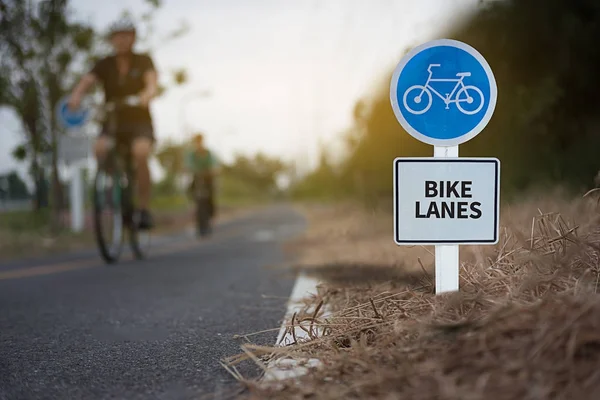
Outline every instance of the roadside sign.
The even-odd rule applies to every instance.
[[[499,234],[499,187],[500,161],[493,158],[459,158],[459,146],[479,134],[489,122],[495,109],[497,98],[496,81],[489,65],[480,53],[469,45],[455,40],[442,39],[428,42],[417,47],[404,56],[394,71],[390,85],[390,98],[393,111],[401,126],[416,139],[433,146],[434,158],[397,158],[394,163],[394,238],[397,245],[435,245],[435,282],[436,294],[459,289],[459,244],[497,244]]]
[[[495,79],[489,64],[479,52],[465,43],[449,39],[433,40],[417,47],[404,56],[394,71],[390,87],[390,98],[395,116],[406,131],[415,138],[425,143],[436,146],[456,146],[466,142],[480,133],[490,121],[496,105],[497,95],[497,88]]]
[[[56,109],[56,115],[57,119],[62,126],[67,129],[72,129],[81,128],[89,120],[90,114],[90,110],[86,108],[82,107],[78,110],[74,112],[70,111],[68,107],[68,96],[64,96],[58,103]]]
[[[73,163],[87,158],[90,154],[92,146],[92,137],[80,135],[62,135],[59,137],[58,150],[58,155],[60,160],[66,163]]]
[[[499,232],[499,189],[500,161],[494,158],[397,158],[394,163],[394,221],[395,243],[400,244],[438,245],[443,244],[494,244],[498,242]]]

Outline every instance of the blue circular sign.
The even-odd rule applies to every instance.
[[[58,102],[56,112],[58,121],[67,129],[78,128],[82,127],[88,120],[91,111],[80,106],[80,108],[74,112],[70,111],[68,105],[68,97],[64,97]]]
[[[454,40],[442,39],[429,42],[415,48],[402,59],[394,71],[390,88],[390,98],[394,114],[404,129],[415,138],[425,143],[436,146],[455,146],[466,142],[481,132],[489,122],[495,109],[497,98],[497,88],[494,76],[488,63],[479,52],[467,44]]]

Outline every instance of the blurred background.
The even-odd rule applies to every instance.
[[[53,237],[68,228],[68,201],[69,171],[55,150],[63,133],[52,113],[56,104],[94,60],[110,51],[101,37],[110,23],[124,13],[134,16],[142,32],[135,50],[150,52],[158,68],[163,94],[151,105],[159,144],[151,167],[155,183],[153,208],[163,212],[165,221],[175,221],[189,209],[182,182],[182,149],[194,132],[204,132],[208,145],[225,165],[219,188],[219,202],[224,209],[279,200],[316,201],[357,200],[368,206],[392,208],[392,160],[398,156],[430,156],[433,150],[405,133],[393,115],[389,99],[389,84],[393,68],[407,50],[430,39],[449,38],[463,41],[479,50],[490,64],[498,82],[498,106],[489,126],[477,137],[461,147],[461,156],[494,156],[501,159],[503,200],[508,201],[526,192],[558,185],[577,192],[592,187],[599,166],[600,133],[598,66],[600,62],[600,5],[594,0],[418,0],[310,0],[292,1],[270,0],[107,0],[100,3],[84,0],[26,1],[0,0],[0,126],[2,137],[0,149],[0,227],[7,237],[31,228],[47,228]],[[87,189],[95,168],[90,158],[84,175]],[[96,135],[99,126],[91,123],[85,134]]]

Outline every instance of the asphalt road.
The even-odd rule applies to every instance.
[[[38,261],[32,260],[0,266],[0,399],[198,399],[212,393],[215,399],[228,398],[238,384],[218,362],[222,358],[237,354],[243,341],[232,336],[279,327],[285,311],[285,302],[291,291],[294,279],[286,270],[276,267],[286,261],[281,246],[283,240],[300,232],[305,227],[302,218],[284,206],[278,206],[218,227],[212,238],[200,242],[188,233],[162,238],[155,247],[151,259],[136,262],[127,257],[117,265],[105,267],[95,250]],[[253,343],[273,344],[278,331],[252,337]],[[251,377],[259,372],[248,363],[241,371]]]

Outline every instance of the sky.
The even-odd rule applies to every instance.
[[[456,19],[476,6],[479,0],[167,0],[158,12],[155,23],[159,33],[165,34],[187,22],[191,29],[185,36],[157,48],[152,54],[160,75],[165,80],[172,69],[185,67],[191,80],[183,87],[173,88],[151,105],[158,142],[167,139],[184,140],[186,136],[185,127],[205,132],[209,146],[225,161],[230,161],[236,153],[252,154],[259,151],[298,162],[301,168],[314,167],[321,142],[334,150],[342,132],[352,126],[352,108],[357,100],[369,94],[387,73],[393,69],[407,49],[432,39],[437,39]],[[147,7],[143,0],[71,0],[75,16],[91,23],[99,29],[104,29],[126,8],[139,16]],[[0,174],[16,166],[9,153],[20,142],[19,124],[9,111],[0,110],[0,123],[6,136],[0,149]],[[212,95],[202,98],[192,94],[208,90]],[[155,164],[153,174],[160,174]]]

